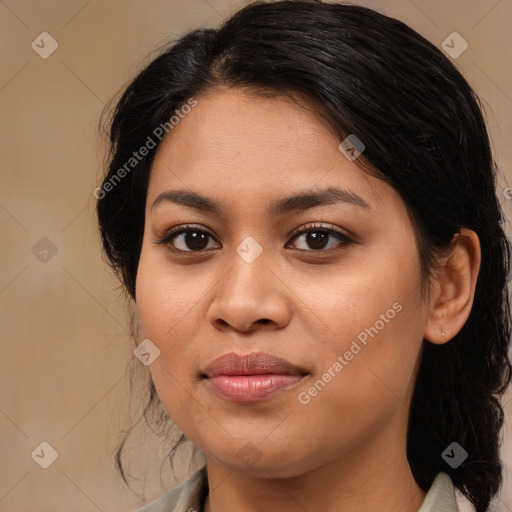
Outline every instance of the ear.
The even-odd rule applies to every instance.
[[[443,344],[453,338],[461,329],[469,316],[472,307],[478,274],[480,269],[481,255],[480,241],[477,234],[473,231],[463,227],[452,239],[450,254],[440,260],[440,268],[436,277],[432,279],[428,312],[423,337],[434,344]]]

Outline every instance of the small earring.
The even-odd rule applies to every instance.
[[[442,330],[441,334],[444,338],[445,336],[445,334]]]

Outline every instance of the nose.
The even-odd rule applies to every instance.
[[[207,313],[207,320],[218,330],[226,331],[230,329],[246,333],[256,330],[272,330],[286,326],[291,317],[290,293],[284,276],[270,268],[278,265],[272,265],[270,251],[264,251],[253,261],[245,259],[233,249],[229,264],[230,268],[214,289],[213,298]]]

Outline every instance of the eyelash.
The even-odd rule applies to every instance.
[[[326,227],[325,224],[311,223],[301,230],[295,230],[290,236],[292,241],[300,235],[316,232],[320,232],[332,235],[339,239],[340,243],[338,247],[329,249],[297,249],[309,253],[328,253],[334,250],[337,250],[355,242],[343,233],[331,227]],[[210,232],[193,224],[186,224],[172,229],[165,233],[162,238],[156,241],[155,243],[161,245],[170,245],[172,239],[181,234],[191,231],[205,233],[212,238],[216,239]],[[181,250],[183,249],[170,248],[171,251],[185,253],[200,253],[207,250],[206,249],[198,250]]]

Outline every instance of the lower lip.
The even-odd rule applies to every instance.
[[[223,375],[205,379],[215,392],[232,401],[239,402],[254,402],[263,400],[273,395],[296,385],[304,377],[300,375],[275,374],[263,374],[259,375],[245,375],[233,376]]]

